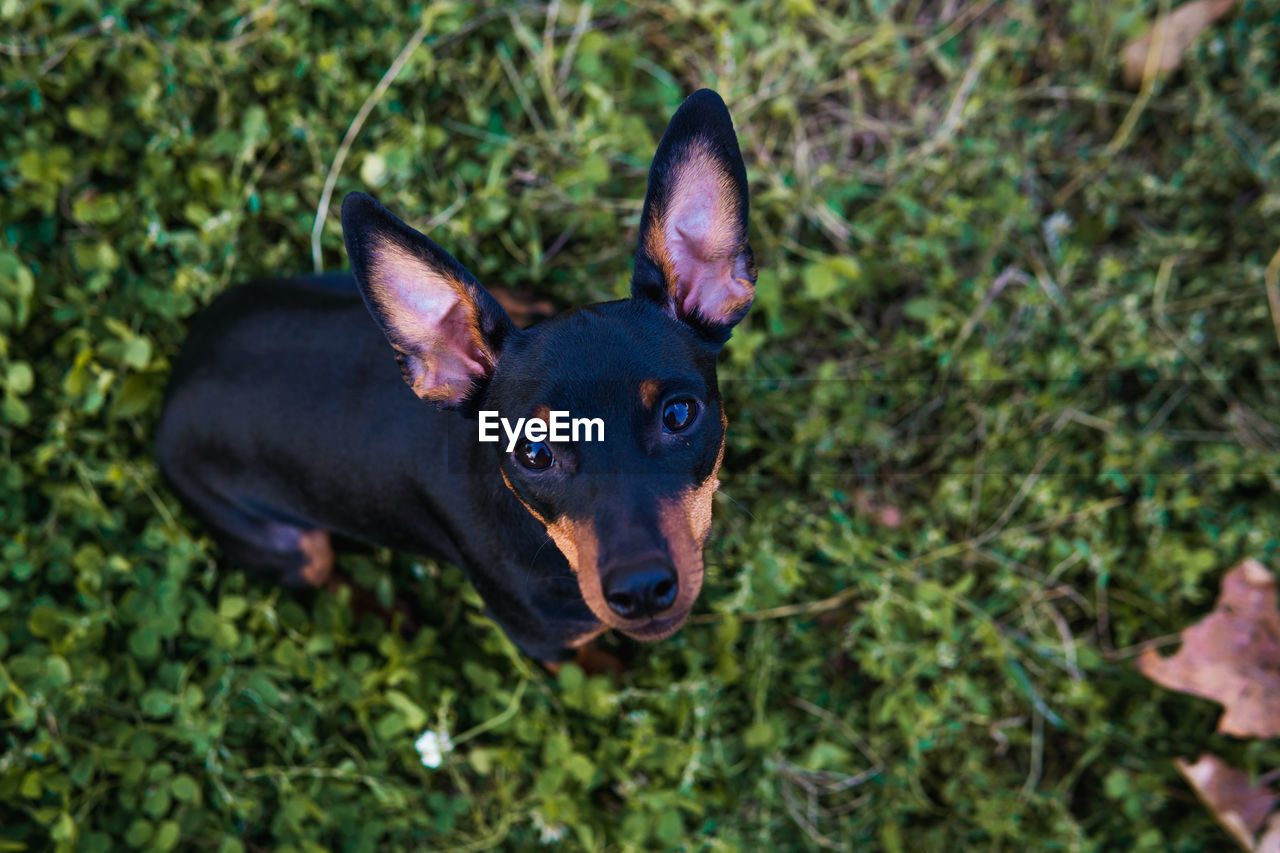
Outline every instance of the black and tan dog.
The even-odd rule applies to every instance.
[[[174,371],[157,438],[160,468],[187,507],[208,526],[230,560],[291,585],[323,584],[334,566],[330,534],[452,560],[464,569],[495,619],[526,654],[559,662],[608,627],[649,642],[678,631],[699,593],[726,423],[716,377],[716,356],[752,303],[756,270],[747,240],[748,196],[745,172],[729,114],[719,95],[702,89],[681,105],[663,136],[649,174],[630,298],[578,308],[520,330],[494,298],[450,255],[364,194],[354,193],[343,202],[342,222],[353,274],[260,283],[229,290],[198,317]],[[514,446],[478,441],[479,411],[495,411],[511,421],[562,411],[603,422],[603,441],[521,440]]]

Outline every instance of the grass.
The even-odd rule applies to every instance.
[[[1215,705],[1150,685],[1131,666],[1136,651],[1208,611],[1222,570],[1249,555],[1280,569],[1280,383],[1264,271],[1280,246],[1280,26],[1269,3],[1245,0],[1193,46],[1183,69],[1139,94],[1120,87],[1119,51],[1156,13],[1158,3],[620,3],[412,4],[214,5],[120,2],[0,3],[0,455],[0,849],[262,849],[557,849],[1212,850],[1229,843],[1176,774],[1172,759],[1211,750],[1258,774],[1280,765],[1276,746],[1214,736]],[[346,571],[380,596],[420,600],[432,627],[404,640],[329,595],[297,596],[216,567],[216,552],[157,479],[150,444],[161,391],[190,316],[225,286],[256,277],[346,266],[334,201],[365,188],[451,250],[486,283],[526,288],[563,306],[625,294],[647,164],[666,119],[685,94],[703,84],[720,90],[734,113],[752,186],[752,239],[761,268],[757,302],[721,364],[731,428],[704,591],[694,621],[672,640],[644,649],[619,687],[568,666],[554,679],[515,652],[454,567],[383,552],[348,557]],[[424,768],[412,744],[423,730],[448,731],[454,746],[437,769]]]

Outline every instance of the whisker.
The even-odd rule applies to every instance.
[[[538,557],[547,544],[552,541],[550,535],[548,534],[531,559],[523,582],[523,589],[527,591],[530,587],[534,572],[534,567]]]
[[[736,499],[726,492],[719,492],[726,498],[749,517],[753,521],[757,522],[760,520],[751,511],[747,506]]]

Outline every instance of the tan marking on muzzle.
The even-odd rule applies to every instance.
[[[714,473],[700,484],[659,505],[659,527],[665,539],[679,578],[679,596],[671,610],[678,612],[691,607],[700,589],[703,570],[702,548],[710,532],[713,496],[719,485],[718,477]]]
[[[704,577],[703,548],[711,528],[713,495],[719,486],[718,472],[724,455],[724,445],[722,441],[713,470],[703,482],[685,490],[673,498],[659,504],[659,526],[676,569],[678,580],[678,595],[669,612],[681,616],[680,620],[661,633],[640,637],[650,641],[662,640],[678,630],[699,595]]]
[[[619,622],[617,616],[609,609],[604,599],[598,564],[599,546],[593,527],[589,520],[578,520],[563,517],[547,525],[547,530],[553,542],[565,557],[576,577],[584,600],[595,616],[607,625],[618,628]]]
[[[711,474],[699,485],[686,491],[682,496],[681,501],[692,534],[700,551],[709,536],[712,518],[712,505],[714,493],[718,490],[720,484],[718,473],[721,468],[725,452],[725,441],[724,434],[727,429],[727,416],[721,410],[722,436],[716,459]]]
[[[499,469],[505,485],[533,517],[547,527],[547,523],[543,516],[538,513],[519,493],[514,487],[507,475],[505,470]]]
[[[589,521],[577,521],[564,517],[550,523],[527,502],[514,487],[505,471],[501,471],[503,482],[531,515],[545,527],[549,536],[565,558],[578,580],[580,590],[586,603],[596,617],[610,627],[617,627],[618,619],[609,609],[604,599],[597,563],[598,545]],[[587,571],[583,571],[583,566],[589,567]]]

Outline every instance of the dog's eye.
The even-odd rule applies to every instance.
[[[679,432],[687,428],[693,421],[697,413],[697,402],[690,398],[681,398],[668,402],[664,407],[662,417],[664,428],[671,433]]]
[[[531,442],[526,441],[516,449],[515,455],[520,464],[529,469],[540,470],[547,468],[552,464],[553,456],[550,450],[543,441]]]

